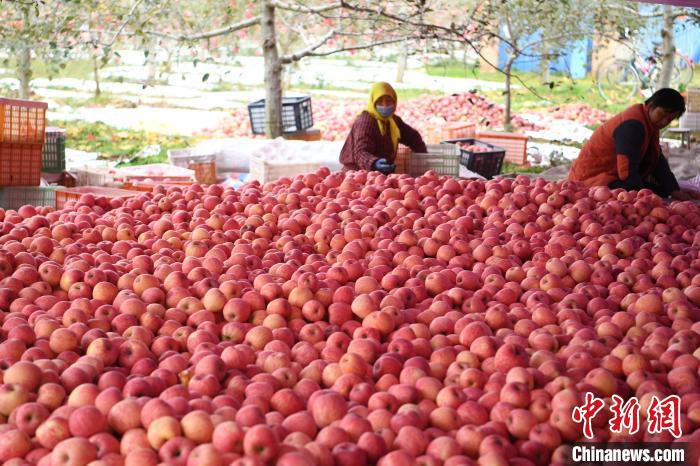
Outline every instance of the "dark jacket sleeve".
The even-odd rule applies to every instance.
[[[413,152],[422,153],[427,152],[427,147],[419,132],[401,120],[398,116],[394,116],[394,119],[400,131],[400,137],[399,142],[404,145],[409,147]]]
[[[618,177],[631,189],[642,189],[644,185],[641,174],[641,168],[640,166],[642,157],[641,150],[645,135],[645,131],[642,123],[636,120],[627,120],[620,124],[613,132],[613,137],[615,144],[617,156]]]
[[[661,153],[659,157],[657,168],[653,175],[656,182],[657,182],[660,193],[658,193],[664,197],[668,197],[672,192],[681,190],[676,178],[672,172],[669,163],[665,156]]]
[[[356,169],[365,170],[372,170],[374,162],[379,158],[375,155],[377,152],[377,142],[379,130],[375,119],[369,118],[363,113],[354,121],[346,144],[349,147],[343,147],[343,156],[340,162],[350,162],[354,165]]]

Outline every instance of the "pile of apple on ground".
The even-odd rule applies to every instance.
[[[435,131],[436,127],[447,122],[464,122],[477,125],[482,128],[499,128],[503,126],[505,112],[503,107],[474,92],[468,92],[447,96],[440,96],[425,94],[400,102],[396,113],[407,123],[415,128],[425,136]],[[345,141],[354,121],[367,105],[365,99],[334,99],[313,97],[312,103],[314,127],[320,130],[322,139],[330,141]],[[252,137],[252,132],[248,107],[241,107],[233,110],[229,116],[223,120],[218,127],[202,131],[200,135],[206,137]],[[512,126],[517,129],[537,129],[536,125],[517,115],[512,116]],[[586,113],[581,110],[569,110],[565,115],[570,116]],[[560,110],[555,116],[560,116],[564,110]]]
[[[218,466],[223,465],[565,465],[570,443],[584,438],[583,426],[571,417],[588,392],[607,404],[593,420],[591,434],[596,441],[700,441],[700,322],[700,207],[690,202],[665,202],[650,191],[629,192],[525,178],[479,181],[439,177],[430,172],[420,177],[361,172],[333,173],[325,170],[267,184],[249,183],[238,191],[219,186],[161,187],[129,199],[106,199],[87,194],[58,211],[28,206],[0,212],[0,307],[2,314],[0,409],[0,460],[9,466],[150,465]],[[649,434],[648,412],[653,401],[679,395],[678,440],[668,428]],[[640,430],[610,432],[612,396],[640,400]]]

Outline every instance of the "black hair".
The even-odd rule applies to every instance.
[[[659,107],[670,112],[677,112],[681,115],[685,114],[686,107],[684,98],[677,90],[669,88],[662,88],[657,91],[644,102],[652,107]]]

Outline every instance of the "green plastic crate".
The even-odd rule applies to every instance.
[[[65,169],[65,130],[54,127],[47,127],[45,133],[45,139],[43,148],[42,165],[42,171],[50,173],[62,173]]]
[[[56,207],[56,187],[5,187],[0,189],[0,208],[7,209],[11,209],[15,210],[24,205]]]

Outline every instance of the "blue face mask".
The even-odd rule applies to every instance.
[[[388,118],[393,114],[395,110],[395,106],[384,106],[376,105],[375,107],[377,111],[382,118]]]

